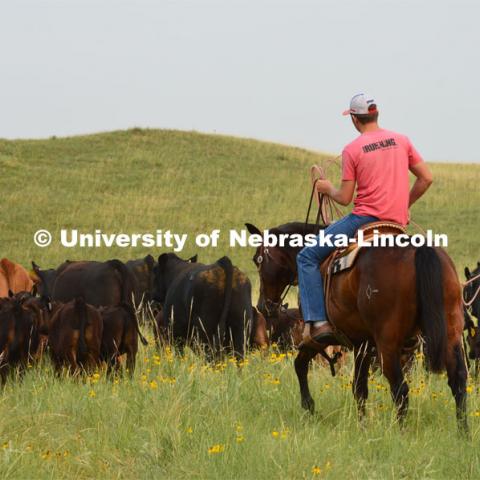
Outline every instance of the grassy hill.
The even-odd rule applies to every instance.
[[[200,261],[212,261],[228,253],[236,264],[254,276],[255,270],[251,258],[252,248],[228,248],[228,229],[241,229],[246,221],[265,228],[294,220],[304,221],[310,188],[307,170],[311,164],[324,162],[328,156],[302,149],[238,138],[177,131],[133,129],[124,131],[66,138],[39,140],[0,141],[0,187],[2,194],[2,214],[0,218],[0,253],[28,266],[33,258],[42,266],[55,266],[67,259],[137,258],[147,253],[157,256],[161,249],[137,248],[64,248],[57,243],[60,228],[76,228],[87,233],[99,229],[107,233],[154,232],[158,229],[190,234],[183,256],[199,253]],[[476,262],[480,257],[480,246],[477,235],[480,224],[480,165],[431,164],[436,180],[428,195],[412,209],[412,218],[424,227],[449,234],[449,251],[459,267]],[[198,248],[193,244],[196,233],[208,232],[215,228],[223,230],[219,248]],[[46,227],[54,236],[54,242],[48,248],[38,248],[32,241],[33,232]],[[339,179],[339,168],[331,165],[327,174],[334,179]]]
[[[249,353],[241,370],[229,361],[212,365],[188,351],[185,357],[174,356],[169,350],[156,351],[152,343],[139,351],[135,376],[108,380],[102,370],[86,378],[56,377],[47,358],[29,368],[23,381],[10,381],[0,394],[0,478],[58,478],[279,479],[342,478],[479,478],[480,390],[477,379],[469,379],[469,416],[472,440],[457,437],[453,401],[445,375],[425,375],[421,355],[408,380],[410,387],[410,411],[403,431],[396,422],[388,385],[378,372],[370,376],[366,423],[359,424],[351,391],[352,356],[337,377],[331,378],[328,369],[314,364],[310,376],[318,413],[313,417],[302,412],[293,364],[293,353],[282,354],[275,350]],[[55,244],[43,249],[35,246],[31,235],[40,228],[50,229],[56,237],[61,227],[90,232],[98,228],[106,232],[145,232],[166,229],[191,235],[213,229],[241,228],[247,220],[262,228],[304,218],[309,194],[308,167],[327,157],[305,150],[255,141],[194,133],[134,129],[129,131],[70,138],[28,141],[0,141],[0,186],[2,194],[2,214],[0,218],[0,254],[27,265],[33,259],[43,266],[55,266],[67,259],[126,259],[161,253],[152,249],[67,249]],[[413,218],[422,225],[450,235],[449,251],[459,268],[480,260],[478,233],[480,213],[480,165],[432,164],[435,182],[429,194],[413,208]],[[226,253],[256,281],[256,273],[251,258],[254,249],[229,249],[225,242],[216,249],[199,250],[189,243],[182,256],[199,252],[201,261],[212,261]],[[338,179],[338,170],[331,168],[329,174]]]

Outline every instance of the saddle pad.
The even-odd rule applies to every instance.
[[[334,256],[328,273],[335,274],[351,268],[353,266],[360,251],[363,247],[359,246],[355,243],[350,246],[342,250],[336,251],[331,255]],[[363,232],[364,236],[364,241],[370,240],[374,235],[374,230],[377,230],[381,233],[386,233],[387,230],[389,234],[396,235],[407,232],[402,225],[392,222],[383,222],[379,221],[366,224],[360,228]],[[357,233],[356,238],[359,237]]]

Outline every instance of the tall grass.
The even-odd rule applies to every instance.
[[[135,377],[108,381],[102,371],[85,379],[55,378],[48,362],[31,369],[21,384],[12,383],[7,386],[0,404],[0,475],[4,478],[186,478],[339,478],[477,478],[480,466],[477,442],[480,428],[480,404],[477,386],[471,385],[469,420],[472,426],[472,442],[457,436],[453,401],[444,376],[426,377],[420,362],[410,376],[411,406],[406,427],[402,432],[397,425],[388,387],[383,378],[374,373],[369,380],[370,393],[367,420],[359,425],[351,390],[351,372],[348,363],[336,378],[331,378],[326,368],[315,364],[310,375],[312,391],[317,404],[317,412],[313,417],[301,410],[291,356],[274,351],[251,353],[240,370],[230,360],[211,366],[189,351],[183,359],[168,351],[156,352],[151,346],[141,350]]]

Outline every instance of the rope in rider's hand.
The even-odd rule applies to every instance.
[[[323,168],[317,165],[313,165],[310,170],[310,174],[312,185],[312,196],[315,196],[319,211],[320,216],[324,225],[330,225],[333,219],[342,217],[343,215],[341,211],[333,200],[326,194],[318,192],[316,189],[317,182],[326,179],[325,172]],[[336,163],[338,157],[328,162],[330,163]]]

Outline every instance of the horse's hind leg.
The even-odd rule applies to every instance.
[[[309,390],[308,381],[308,370],[310,361],[316,356],[316,352],[306,347],[301,348],[294,361],[295,369],[299,383],[301,396],[301,404],[304,409],[309,410],[313,415],[314,411],[314,402]]]
[[[397,415],[400,425],[403,425],[408,409],[408,395],[409,389],[404,377],[400,359],[400,353],[401,352],[378,346],[379,357],[383,373],[389,382],[392,396],[397,408]]]
[[[365,403],[368,397],[368,375],[371,362],[371,354],[369,350],[368,344],[364,344],[359,348],[355,348],[354,352],[355,360],[354,380],[352,386],[353,393],[357,403],[358,412],[360,421],[365,417]]]
[[[460,431],[466,433],[468,432],[468,427],[466,409],[466,393],[467,373],[462,346],[459,343],[453,346],[449,346],[446,362],[448,381],[449,386],[455,399],[456,407],[456,413],[458,425]]]

